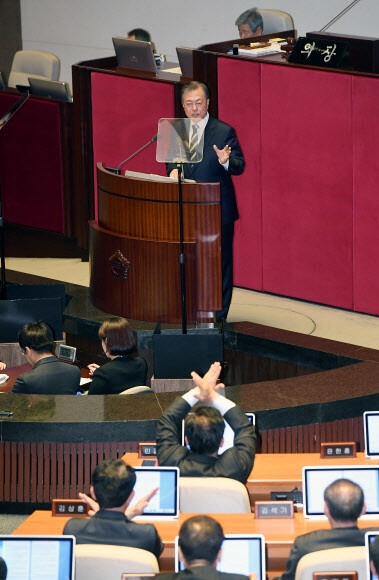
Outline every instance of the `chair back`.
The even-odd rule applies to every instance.
[[[144,393],[153,393],[152,389],[146,386],[137,386],[127,389],[120,393],[122,395],[130,395]]]
[[[146,573],[158,573],[159,569],[158,562],[155,556],[150,552],[141,549],[128,547],[98,544],[81,544],[75,546],[75,563],[76,569],[75,576],[76,580],[120,580],[123,573],[136,573],[136,575]]]
[[[366,571],[365,548],[364,546],[352,547],[336,548],[309,553],[301,558],[297,566],[295,580],[313,580],[313,572],[347,572],[356,571],[358,574],[358,580],[366,580]]]
[[[283,11],[274,9],[260,9],[259,7],[259,11],[262,16],[263,20],[263,35],[268,34],[290,30],[294,29],[294,23],[291,15]]]
[[[251,513],[249,497],[246,487],[238,481],[227,478],[189,477],[180,477],[179,482],[179,486],[180,490],[179,495],[180,511],[184,513]]]
[[[29,84],[28,77],[31,77],[41,79],[58,81],[60,69],[60,62],[57,56],[49,52],[33,50],[22,50],[15,53],[8,82],[8,87],[16,87],[17,83],[28,87]]]

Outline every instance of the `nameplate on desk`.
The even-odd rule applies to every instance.
[[[255,518],[259,519],[268,518],[294,518],[294,505],[292,501],[256,501],[254,505],[255,513]]]
[[[334,458],[339,457],[343,458],[350,457],[356,457],[356,442],[342,442],[336,443],[321,443],[321,450],[320,454],[321,458]]]
[[[156,442],[139,442],[138,445],[138,456],[139,458],[152,457],[157,455]]]
[[[358,580],[358,573],[355,571],[351,571],[347,572],[313,572],[313,580]]]
[[[341,41],[308,37],[299,37],[289,57],[288,61],[292,63],[301,64],[306,64],[319,67],[346,68],[349,58],[349,43]]]
[[[88,511],[90,510],[90,506],[85,502],[79,499],[52,499],[52,516],[87,516]]]

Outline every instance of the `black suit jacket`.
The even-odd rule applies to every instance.
[[[179,443],[181,437],[182,421],[190,410],[190,405],[181,397],[177,397],[159,419],[156,436],[158,463],[162,466],[176,466],[180,468],[180,475],[184,477],[224,477],[237,480],[245,484],[253,467],[256,443],[254,428],[241,409],[237,405],[225,413],[224,418],[229,424],[235,433],[234,446],[223,453],[218,457],[193,453]]]
[[[238,142],[234,129],[225,123],[210,116],[203,134],[204,142],[203,159],[200,163],[192,164],[184,164],[184,177],[188,179],[192,179],[198,182],[220,182],[222,219],[223,224],[231,223],[238,219],[238,214],[234,186],[230,175],[239,175],[243,173],[245,164],[241,148]],[[216,145],[219,149],[223,149],[228,144],[231,148],[231,154],[229,160],[229,166],[227,171],[219,162],[217,155],[212,146]],[[166,165],[168,175],[176,166],[175,164],[170,163]]]
[[[92,382],[90,385],[88,395],[95,395],[118,394],[127,389],[137,386],[146,385],[147,367],[146,361],[141,357],[132,357],[128,355],[124,355],[114,359],[95,370]]]
[[[16,379],[11,393],[38,394],[65,395],[75,395],[79,389],[80,381],[80,371],[77,367],[70,365],[58,360],[54,355],[38,360],[32,370],[21,375]]]
[[[177,573],[166,573],[158,574],[154,577],[158,580],[247,580],[248,577],[244,575],[220,572],[211,566],[198,566],[186,569]]]
[[[298,562],[304,556],[309,553],[327,549],[358,546],[363,546],[365,542],[364,537],[365,533],[371,529],[360,529],[356,526],[347,528],[338,528],[314,531],[297,537],[293,544],[287,564],[287,571],[281,576],[282,580],[294,580]]]
[[[114,512],[106,509],[99,511],[89,519],[75,518],[70,519],[66,524],[63,531],[63,535],[75,535],[77,544],[104,544],[138,548],[152,552],[158,558],[163,549],[163,543],[154,525],[152,524],[141,524],[128,520],[124,514],[120,512]]]

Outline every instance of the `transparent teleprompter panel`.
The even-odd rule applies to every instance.
[[[195,125],[189,118],[161,118],[158,123],[158,135],[156,153],[156,161],[166,163],[198,163],[202,161],[203,157],[203,138],[198,138]]]

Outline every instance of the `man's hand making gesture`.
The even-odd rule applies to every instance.
[[[197,373],[193,371],[191,375],[196,386],[194,390],[194,395],[199,401],[204,402],[213,402],[219,395],[217,392],[217,390],[224,387],[224,384],[222,383],[217,384],[217,380],[221,372],[222,368],[219,362],[214,362],[210,367],[207,373],[206,373],[202,379]]]

